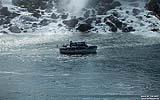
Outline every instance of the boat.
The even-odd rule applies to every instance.
[[[70,41],[70,44],[63,45],[63,46],[59,48],[61,54],[93,54],[97,53],[97,46],[87,44],[84,42],[74,42]]]

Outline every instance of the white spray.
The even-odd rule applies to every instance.
[[[82,9],[87,6],[89,0],[63,0],[63,4],[65,9],[66,9],[71,13],[75,15],[79,15]]]
[[[12,5],[12,0],[0,0],[2,3],[2,4],[7,5]]]

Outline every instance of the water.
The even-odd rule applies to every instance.
[[[160,39],[155,37],[145,37],[131,34],[127,33],[116,33],[104,34],[88,33],[86,34],[77,33],[73,34],[33,34],[11,35],[0,35],[0,40],[0,100],[140,100],[140,95],[156,95],[160,94],[160,61],[159,63],[160,55]],[[64,43],[69,42],[69,40],[84,40],[91,44],[95,44],[98,45],[98,50],[97,54],[91,55],[80,55],[74,56],[60,55],[56,44],[62,45]]]
[[[1,1],[4,7],[5,6],[7,5],[8,7],[8,5],[12,5],[12,0],[1,0]]]

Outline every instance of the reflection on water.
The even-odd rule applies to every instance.
[[[160,50],[159,39],[147,38],[136,36],[129,34],[122,34],[111,34],[105,35],[101,34],[76,34],[63,36],[59,35],[54,35],[54,37],[29,36],[19,36],[1,37],[1,40],[5,41],[2,46],[2,42],[1,42],[0,67],[0,100],[54,100],[81,100],[85,99],[90,100],[140,100],[140,95],[155,95],[160,94],[159,87],[160,89],[160,61],[159,63],[160,55],[159,56]],[[84,40],[89,43],[98,45],[98,53],[93,55],[79,55],[69,56],[60,54],[56,45],[61,45],[71,40]],[[24,45],[17,45],[13,43],[18,43]],[[1,49],[5,47],[9,49]],[[33,42],[28,42],[31,40]]]

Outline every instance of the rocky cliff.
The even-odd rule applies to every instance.
[[[95,32],[135,32],[150,31],[159,32],[159,29],[160,23],[156,17],[155,18],[156,15],[159,19],[160,13],[160,4],[159,0],[149,0],[147,3],[147,0],[140,1],[138,0],[82,0],[78,2],[74,0],[12,0],[12,6],[5,7],[0,3],[1,7],[0,10],[1,20],[0,25],[2,31],[0,32],[7,33],[12,32],[14,33],[33,32],[39,29],[43,29],[45,27],[52,27],[52,29],[56,31],[59,30],[63,29],[71,31],[77,30],[82,32],[86,32],[90,31]]]

